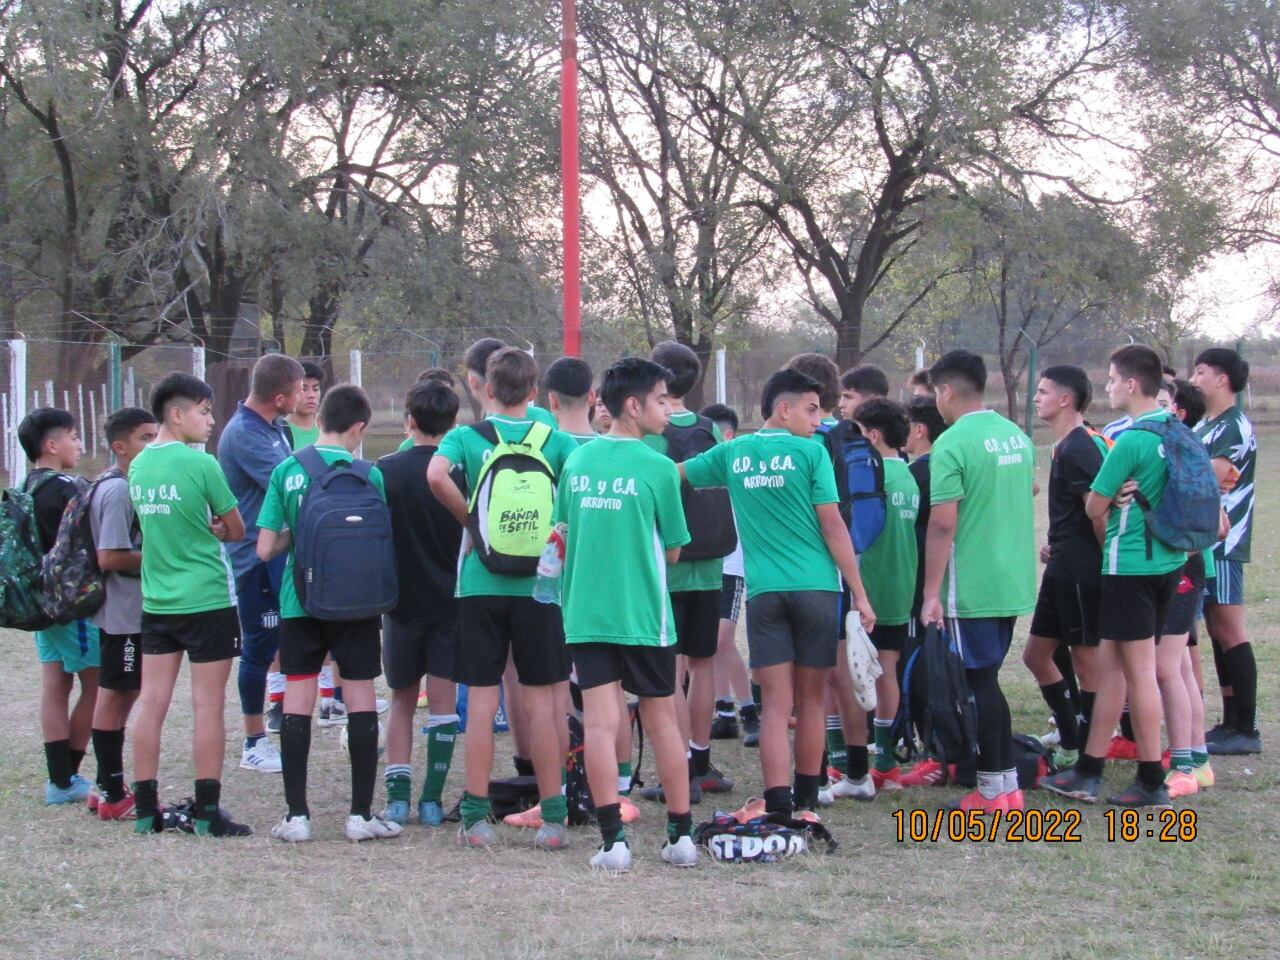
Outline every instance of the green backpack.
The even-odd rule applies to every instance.
[[[554,472],[542,451],[552,432],[548,425],[535,422],[521,441],[505,442],[492,422],[484,421],[471,427],[495,447],[481,469],[470,498],[467,528],[474,548],[486,569],[495,574],[516,577],[529,577],[536,573],[538,561],[551,531],[555,488]]]
[[[54,475],[51,471],[29,478],[30,488],[25,485],[5,490],[0,496],[0,626],[30,631],[42,630],[52,625],[53,621],[43,610],[42,564],[43,554],[38,541],[33,498],[36,491]]]

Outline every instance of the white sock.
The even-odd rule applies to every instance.
[[[1003,792],[1004,776],[1002,772],[993,772],[977,771],[977,783],[978,791],[984,799],[993,800]]]
[[[283,673],[271,671],[267,675],[267,683],[266,688],[268,694],[283,694],[286,689],[286,678]]]
[[[1003,783],[1003,788],[1001,792],[1008,793],[1019,790],[1019,786],[1017,772],[1016,768],[1003,771],[1001,775]]]

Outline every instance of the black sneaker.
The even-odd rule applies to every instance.
[[[275,701],[271,705],[266,715],[265,727],[268,732],[274,734],[279,734],[282,728],[283,710],[283,701]]]
[[[735,782],[732,778],[726,776],[713,765],[709,765],[708,771],[696,779],[701,792],[714,793],[727,793],[733,790]]]
[[[754,704],[741,708],[739,713],[743,735],[743,747],[758,748],[760,727],[758,706]]]
[[[644,800],[656,802],[665,803],[666,799],[665,793],[661,785],[657,785],[641,788],[640,795]],[[703,789],[698,780],[692,778],[689,785],[690,791],[690,804],[697,804],[701,802]]]
[[[733,715],[722,715],[718,714],[714,717],[709,737],[713,740],[729,740],[738,738],[740,730],[737,718]]]
[[[1217,756],[1233,756],[1261,754],[1261,741],[1259,731],[1255,730],[1249,735],[1236,730],[1232,729],[1215,739],[1207,741],[1207,750],[1209,754]]]
[[[1130,786],[1120,793],[1107,798],[1107,802],[1112,805],[1126,807],[1167,807],[1172,806],[1168,790],[1164,782],[1153,788],[1145,786],[1139,781],[1135,780]]]
[[[1100,777],[1081,774],[1075,766],[1039,780],[1040,786],[1053,793],[1072,799],[1088,803],[1098,803],[1101,781]]]
[[[1234,727],[1224,722],[1220,722],[1205,732],[1205,743],[1210,744],[1217,740],[1236,731]]]
[[[462,818],[461,813],[461,800],[458,800],[443,816],[442,823],[461,823]]]
[[[254,832],[251,826],[236,822],[229,817],[221,807],[217,816],[209,822],[208,836],[216,838],[250,837]]]

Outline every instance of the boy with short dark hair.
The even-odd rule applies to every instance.
[[[932,398],[934,393],[927,369],[919,369],[913,372],[908,382],[911,398],[922,397]]]
[[[374,815],[371,810],[377,770],[379,733],[373,682],[381,671],[378,617],[349,620],[322,620],[308,615],[298,594],[295,577],[295,546],[290,531],[297,526],[301,504],[313,479],[295,453],[274,468],[259,518],[258,556],[264,563],[287,553],[280,595],[281,618],[280,663],[287,680],[280,740],[287,814],[271,831],[273,837],[288,842],[305,842],[312,837],[306,790],[312,716],[317,694],[317,678],[326,656],[331,656],[342,672],[347,710],[347,733],[352,784],[350,809],[345,825],[345,836],[355,842],[399,836],[402,826]],[[346,384],[332,388],[322,401],[319,414],[321,432],[313,448],[327,466],[351,462],[365,435],[373,411],[362,388]],[[372,466],[368,481],[386,499],[381,473]]]
[[[842,417],[847,420],[852,419],[852,413],[859,405],[867,400],[879,397],[887,398],[889,391],[888,377],[882,369],[872,364],[864,364],[845,371],[840,378],[840,395],[839,406]]]
[[[49,780],[45,783],[44,798],[48,805],[82,802],[91,796],[91,784],[78,773],[88,744],[98,687],[100,655],[98,629],[89,620],[80,620],[67,624],[55,624],[33,634],[41,671],[41,722]],[[42,554],[53,548],[64,509],[81,488],[77,480],[63,471],[75,470],[83,450],[73,417],[67,411],[43,406],[28,413],[18,425],[18,440],[33,469],[22,486],[32,496],[37,542]],[[81,692],[74,709],[69,702],[78,676]]]
[[[457,559],[462,534],[456,521],[432,493],[424,478],[443,436],[453,428],[460,405],[456,393],[441,382],[430,380],[411,387],[405,402],[405,427],[414,441],[413,448],[378,460],[392,516],[394,545],[401,588],[397,607],[383,618],[383,667],[392,694],[387,734],[385,778],[388,804],[381,817],[400,824],[408,823],[414,717],[420,686],[425,675],[429,712],[424,728],[426,739],[426,774],[417,805],[418,821],[425,826],[439,826],[443,821],[442,793],[449,771],[459,726],[454,677]]]
[[[293,410],[284,417],[288,435],[290,449],[295,450],[314,444],[320,433],[317,416],[323,393],[325,374],[323,368],[312,360],[304,359],[300,361],[302,370],[301,387]]]
[[[623,829],[616,780],[618,731],[627,721],[619,702],[622,689],[638,697],[646,731],[653,742],[668,807],[667,836],[661,859],[680,868],[695,866],[698,859],[685,776],[684,745],[675,706],[677,636],[667,581],[668,563],[690,539],[681,502],[679,474],[671,460],[641,442],[645,436],[659,435],[667,424],[666,371],[652,361],[627,357],[606,371],[601,393],[613,417],[610,433],[579,449],[567,462],[555,510],[556,520],[567,524],[562,596],[566,636],[576,667],[583,700],[585,761],[603,841],[590,866],[617,874],[631,869],[631,854]],[[626,571],[627,590],[616,591],[619,560]],[[615,595],[619,602],[602,606],[600,596]]]
[[[107,420],[104,433],[115,462],[94,491],[90,507],[90,523],[98,566],[104,575],[105,599],[92,621],[98,627],[101,660],[98,697],[93,719],[92,742],[97,763],[98,817],[103,820],[126,819],[134,814],[134,798],[125,786],[123,751],[127,718],[140,692],[142,664],[141,637],[142,594],[141,583],[141,531],[129,497],[127,475],[134,458],[155,439],[159,428],[154,414],[132,406],[115,412]]]
[[[250,835],[253,830],[226,817],[219,807],[225,740],[225,690],[233,659],[239,654],[239,624],[235,604],[235,577],[223,543],[243,539],[245,526],[236,506],[236,499],[214,457],[189,445],[207,443],[213,427],[212,390],[203,380],[187,374],[171,373],[155,385],[150,406],[160,426],[155,441],[143,449],[129,466],[129,493],[143,535],[141,636],[144,663],[142,685],[134,722],[135,831],[143,834],[162,830],[157,781],[162,729],[185,652],[190,664],[194,726],[195,807],[193,828],[196,835],[222,837]]]
[[[559,428],[581,443],[596,439],[597,434],[590,423],[590,414],[596,400],[591,368],[583,359],[572,357],[560,357],[549,366],[544,376],[544,387],[547,392],[550,408]]]

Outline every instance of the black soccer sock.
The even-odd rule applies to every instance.
[[[726,700],[720,699],[715,701],[715,714],[717,718],[732,719],[736,719],[735,703],[731,700]]]
[[[1138,761],[1137,779],[1142,786],[1149,790],[1158,789],[1165,781],[1165,772],[1160,761]]]
[[[1067,684],[1073,704],[1079,702],[1080,692],[1077,675],[1075,669],[1070,647],[1060,642],[1054,647],[1053,662],[1058,669]]]
[[[86,750],[69,749],[69,754],[71,762],[73,775],[79,773],[83,761],[86,755]]]
[[[196,779],[195,784],[195,794],[194,819],[209,822],[219,819],[219,810],[221,787],[220,781],[215,779]]]
[[[765,807],[766,813],[782,813],[789,817],[794,811],[791,787],[786,786],[777,786],[779,787],[765,788],[764,793]]]
[[[309,714],[298,714],[286,713],[282,718],[280,738],[280,747],[285,795],[289,817],[309,817],[307,798],[307,781],[312,718]]]
[[[793,792],[795,809],[814,810],[818,804],[818,793],[824,778],[820,775],[803,774],[797,771],[794,776],[794,785]]]
[[[1003,772],[1014,765],[1013,758],[1011,720],[1008,705],[998,681],[999,665],[977,669],[966,669],[965,674],[973,696],[977,723],[977,769],[982,772],[992,773]]]
[[[683,836],[692,836],[692,812],[676,813],[668,811],[667,818],[667,833],[669,842],[675,843]]]
[[[352,785],[351,814],[370,819],[378,765],[378,724],[376,711],[362,711],[348,714],[348,744]]]
[[[1060,680],[1054,683],[1040,686],[1040,690],[1056,721],[1062,748],[1066,750],[1079,750],[1079,724],[1067,680]]]
[[[61,789],[68,789],[71,785],[71,779],[74,772],[71,759],[69,740],[64,739],[55,741],[46,741],[44,745],[49,780],[57,787]]]
[[[123,730],[102,730],[94,728],[90,733],[97,766],[97,784],[107,802],[115,803],[123,799],[125,791],[123,765],[123,748],[125,735]]]
[[[1234,726],[1236,730],[1251,737],[1256,729],[1256,712],[1257,670],[1255,657],[1250,643],[1246,642],[1224,651],[1224,658],[1230,674],[1234,701]]]
[[[134,782],[133,787],[135,806],[135,817],[140,820],[158,815],[159,808],[158,799],[158,780],[152,779]]]
[[[709,773],[710,767],[710,747],[704,748],[690,748],[689,768],[691,779],[703,776]]]
[[[1136,740],[1129,709],[1127,702],[1120,717],[1120,723],[1119,723],[1121,735],[1132,742]]]
[[[1081,751],[1087,747],[1093,709],[1096,696],[1096,691],[1082,690],[1079,704],[1080,708],[1079,715],[1079,742]]]
[[[1081,753],[1075,768],[1081,774],[1087,776],[1094,776],[1101,777],[1104,769],[1105,762],[1104,758],[1092,756],[1086,753]]]
[[[512,760],[517,776],[535,776],[532,760],[528,758],[522,757],[517,755],[513,755]]]
[[[600,827],[603,847],[607,850],[615,843],[623,829],[620,802],[606,805],[594,807],[597,821]]]
[[[851,780],[860,780],[867,776],[869,771],[869,748],[865,745],[848,745],[847,750],[847,777]]]

